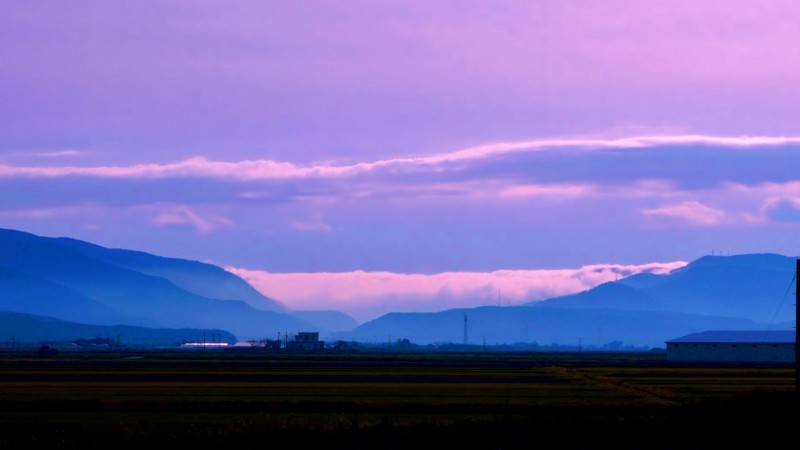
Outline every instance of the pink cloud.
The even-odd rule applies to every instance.
[[[717,225],[725,216],[724,211],[710,207],[696,201],[685,201],[680,203],[662,206],[663,207],[642,210],[641,213],[647,216],[657,216],[684,221],[692,224],[706,226]]]
[[[226,228],[234,225],[229,219],[218,216],[210,216],[202,217],[186,206],[181,205],[160,213],[151,219],[151,223],[160,226],[169,226],[173,225],[188,226],[195,228],[200,234],[208,234],[220,228]]]
[[[370,186],[364,186],[348,191],[345,195],[356,198],[366,198],[387,195],[399,195],[420,198],[425,197],[464,196],[476,199],[515,199],[537,197],[558,197],[573,198],[590,196],[596,194],[600,191],[595,185],[587,183],[557,183],[549,184],[519,183],[503,180],[483,180],[479,181],[442,182],[418,184],[411,183]],[[240,196],[244,198],[257,198],[254,193],[247,193],[248,197]]]
[[[508,186],[500,190],[495,195],[506,198],[515,198],[538,197],[543,196],[550,197],[554,196],[573,197],[582,197],[594,193],[595,189],[591,185],[569,184],[554,184],[550,185],[532,184],[519,184]]]
[[[274,273],[230,267],[225,269],[242,277],[265,295],[277,299],[291,309],[300,310],[336,309],[347,313],[359,320],[368,320],[392,311],[434,311],[458,307],[471,307],[485,305],[511,305],[579,292],[608,281],[642,272],[662,274],[685,265],[683,261],[635,265],[601,264],[584,266],[578,269],[502,270],[491,272],[447,272],[435,274],[407,274],[388,272],[370,272],[362,271],[331,273]]]

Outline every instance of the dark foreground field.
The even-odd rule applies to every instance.
[[[449,449],[479,448],[622,449],[764,448],[793,442],[800,427],[792,366],[688,366],[665,362],[662,354],[430,354],[270,355],[252,352],[188,351],[171,353],[143,352],[105,352],[65,353],[46,359],[22,353],[0,353],[0,448],[141,448],[149,446],[190,448]]]

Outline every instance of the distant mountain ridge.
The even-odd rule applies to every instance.
[[[139,251],[123,249],[111,249],[87,242],[69,238],[55,238],[58,243],[79,249],[83,253],[112,264],[149,275],[165,278],[181,288],[194,294],[218,299],[243,301],[258,309],[285,313],[285,308],[274,300],[266,297],[241,278],[215,265],[191,260],[163,257]]]
[[[665,275],[639,274],[613,282],[606,283],[580,293],[546,300],[527,303],[531,306],[571,308],[610,308],[628,310],[668,311],[696,314],[746,318],[762,322],[782,322],[794,320],[793,300],[786,294],[794,292],[792,284],[797,258],[773,254],[747,254],[730,256],[705,256]]]
[[[535,342],[541,345],[602,345],[619,340],[627,345],[656,347],[663,346],[667,339],[706,329],[757,329],[760,324],[748,319],[708,316],[670,312],[622,310],[595,308],[571,309],[566,308],[514,306],[507,307],[485,306],[471,309],[455,309],[432,313],[391,313],[361,325],[351,332],[338,334],[339,339],[373,342],[385,342],[389,339],[408,339],[413,342],[422,344],[441,343],[463,344],[463,317],[466,312],[468,319],[468,343],[492,345]]]
[[[746,254],[731,256],[705,256],[667,274],[661,275],[641,273],[613,282],[606,283],[576,294],[537,301],[514,307],[484,307],[448,310],[435,313],[391,313],[365,323],[348,333],[339,333],[338,338],[384,342],[390,336],[395,339],[406,338],[419,343],[449,342],[462,344],[464,329],[464,313],[468,318],[467,333],[471,343],[503,344],[521,342],[602,345],[612,341],[621,341],[626,344],[659,347],[667,340],[691,333],[709,330],[767,330],[792,329],[795,325],[795,311],[792,282],[798,258],[772,254]]]
[[[604,344],[616,340],[627,344],[658,346],[681,335],[712,329],[744,330],[793,328],[795,315],[791,286],[797,258],[773,254],[759,254],[703,257],[665,275],[638,274],[579,293],[513,307],[486,307],[448,310],[436,313],[391,313],[357,326],[350,316],[334,311],[286,312],[280,304],[260,294],[243,279],[212,264],[159,256],[133,250],[111,249],[75,239],[42,237],[14,230],[0,229],[0,312],[27,314],[94,326],[121,325],[167,329],[215,329],[231,331],[238,340],[270,338],[280,332],[319,331],[327,338],[384,342],[388,339],[410,339],[417,343],[447,342],[462,343],[465,312],[467,316],[470,342],[507,343],[519,342]],[[23,323],[47,323],[37,319]]]
[[[141,252],[107,248],[74,239],[42,237],[14,230],[0,229],[0,311],[36,314],[97,325],[117,325],[122,324],[149,327],[184,328],[218,328],[230,331],[240,339],[259,339],[289,330],[308,330],[312,325],[285,312],[280,304],[262,295],[239,277],[216,266],[204,263],[173,258],[166,258]]]
[[[19,344],[32,344],[62,342],[71,342],[77,339],[109,338],[114,342],[124,346],[137,345],[177,345],[183,342],[202,341],[203,337],[221,342],[233,343],[237,340],[232,334],[224,330],[184,328],[178,329],[159,329],[122,325],[107,326],[86,324],[61,320],[43,316],[22,313],[0,312],[0,329],[3,333],[0,340],[8,346],[15,342]]]

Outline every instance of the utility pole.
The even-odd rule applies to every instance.
[[[800,347],[798,347],[800,335],[800,320],[800,312],[797,311],[800,304],[800,259],[797,259],[796,263],[795,286],[795,307],[796,313],[795,322],[795,360],[796,394],[800,396]]]
[[[463,317],[464,322],[463,337],[463,345],[468,345],[468,317],[466,312],[464,312]]]

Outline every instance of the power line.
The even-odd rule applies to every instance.
[[[786,292],[784,294],[778,307],[775,311],[774,315],[767,328],[762,339],[762,344],[766,337],[766,333],[770,330],[774,323],[776,319],[778,314],[782,308],[786,298],[791,289],[794,285],[797,278],[797,274],[795,273],[787,288]]]

